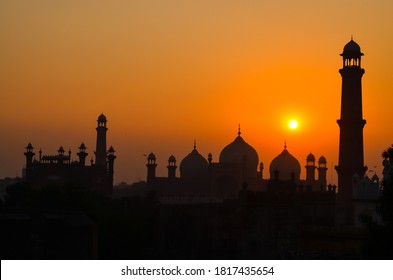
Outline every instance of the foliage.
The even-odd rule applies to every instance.
[[[393,259],[393,242],[392,238],[393,234],[393,145],[383,151],[382,156],[385,161],[383,183],[382,181],[383,189],[377,209],[378,213],[382,219],[382,223],[377,223],[370,220],[365,221],[369,229],[370,235],[365,245],[365,257],[372,259]]]

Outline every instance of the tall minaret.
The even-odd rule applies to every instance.
[[[361,80],[365,70],[361,68],[361,57],[363,55],[358,44],[352,40],[345,45],[342,55],[343,59],[343,68],[339,70],[342,77],[341,117],[337,122],[340,128],[339,157],[339,163],[335,168],[338,174],[338,193],[340,198],[344,200],[350,200],[352,196],[352,179],[355,172],[362,178],[367,169],[364,165],[363,138],[363,128],[366,122],[363,118],[362,113],[362,89]]]
[[[108,130],[106,126],[107,120],[105,116],[106,115],[101,114],[98,118],[97,123],[97,129],[96,127],[97,132],[96,151],[95,150],[96,159],[95,164],[98,165],[106,167],[106,158],[107,154],[106,147],[106,134],[107,130]]]
[[[31,177],[32,167],[33,158],[35,154],[33,151],[34,148],[33,147],[31,143],[30,143],[25,147],[26,151],[24,154],[26,158],[26,178],[28,181]]]

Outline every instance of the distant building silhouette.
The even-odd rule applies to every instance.
[[[147,157],[147,178],[146,185],[138,183],[139,188],[134,188],[136,193],[151,190],[157,191],[160,196],[173,196],[204,197],[208,200],[238,198],[240,192],[245,188],[250,191],[296,192],[303,191],[324,192],[328,191],[326,184],[326,158],[322,156],[319,160],[317,168],[315,164],[315,157],[311,162],[309,156],[307,163],[307,180],[300,180],[301,167],[299,161],[289,152],[285,143],[284,150],[270,163],[270,178],[263,179],[263,163],[259,161],[259,156],[255,149],[244,140],[239,127],[238,134],[234,141],[223,148],[219,156],[219,162],[213,162],[213,155],[209,153],[207,159],[198,152],[195,141],[193,149],[180,163],[180,177],[176,177],[176,159],[172,154],[168,160],[168,177],[156,177],[157,159],[155,153],[150,153]],[[314,177],[316,168],[318,169],[318,180]]]
[[[41,187],[46,185],[55,184],[75,183],[86,186],[95,191],[102,193],[108,194],[112,193],[113,183],[115,152],[112,146],[106,151],[106,133],[107,129],[106,125],[107,119],[102,113],[98,118],[96,152],[96,162],[94,163],[92,158],[90,166],[86,165],[87,147],[82,142],[77,153],[78,159],[73,162],[71,149],[66,153],[62,145],[58,150],[56,155],[43,155],[42,150],[39,151],[39,156],[38,160],[34,158],[34,148],[30,142],[26,147],[26,152],[24,153],[26,160],[25,176],[27,181],[34,187]]]

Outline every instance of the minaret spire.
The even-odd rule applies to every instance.
[[[107,129],[106,125],[107,121],[106,117],[102,114],[98,117],[97,122],[97,129],[96,127],[97,134],[96,149],[95,156],[96,154],[96,159],[95,164],[101,166],[106,166],[106,159],[107,155],[106,144],[106,133],[108,129]]]

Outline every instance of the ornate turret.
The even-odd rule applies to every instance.
[[[306,167],[305,165],[306,171],[306,184],[307,186],[311,186],[314,184],[315,180],[315,168],[316,170],[315,161],[315,156],[311,153],[307,156],[306,161]]]
[[[29,144],[25,147],[26,151],[24,154],[26,158],[26,179],[29,180],[31,176],[32,166],[32,161],[35,154],[34,151],[33,153],[34,148],[31,143],[27,143]]]
[[[79,152],[77,154],[79,158],[79,162],[81,166],[85,166],[85,160],[88,155],[88,153],[86,153],[86,149],[87,149],[84,143],[82,142],[79,148]]]
[[[260,161],[259,168],[259,173],[258,174],[260,179],[262,180],[263,178],[263,174],[264,164],[261,162]]]
[[[110,146],[107,156],[108,162],[108,171],[107,169],[108,179],[107,177],[108,183],[107,188],[108,188],[107,192],[111,193],[113,188],[114,170],[114,160],[116,159],[114,147]]]
[[[327,167],[327,162],[325,157],[323,156],[321,156],[318,161],[318,182],[321,189],[321,190],[326,191],[327,181],[327,172],[328,168]]]
[[[176,168],[177,170],[176,162],[176,158],[172,155],[171,155],[168,160],[168,167],[167,165],[168,171],[168,178],[172,179],[176,177]]]
[[[156,177],[156,166],[157,168],[156,160],[156,156],[152,153],[150,153],[147,158],[148,162],[146,165],[147,167],[147,182],[149,183],[150,181]]]

